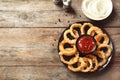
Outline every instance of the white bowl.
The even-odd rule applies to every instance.
[[[96,20],[99,21],[97,20],[102,20],[107,18],[112,12],[113,8],[113,4],[111,0],[83,0],[82,3],[82,10],[86,17],[90,18],[89,19]]]

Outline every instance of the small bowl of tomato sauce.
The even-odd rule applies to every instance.
[[[96,41],[92,36],[88,35],[84,34],[86,35],[82,35],[77,39],[76,44],[77,49],[81,55],[82,54],[85,55],[93,53],[96,49],[97,48]]]

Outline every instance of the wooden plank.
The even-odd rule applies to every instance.
[[[0,10],[3,11],[34,11],[49,10],[62,10],[62,6],[58,6],[54,5],[55,4],[51,1],[53,0],[0,0],[1,5],[0,6]],[[82,0],[75,0],[73,1],[72,2],[72,7],[76,10],[81,10],[81,6]],[[113,0],[112,3],[113,1],[114,9],[119,9],[120,3],[119,4],[120,1],[118,0]]]
[[[70,72],[60,61],[57,50],[58,40],[60,36],[63,31],[69,24],[80,21],[88,21],[92,22],[94,21],[92,21],[85,17],[81,10],[81,1],[83,0],[72,0],[72,5],[73,11],[68,13],[63,10],[62,7],[54,5],[52,1],[53,0],[0,0],[0,80],[57,80],[55,79],[64,80],[119,80],[120,78],[120,48],[120,42],[119,44],[120,36],[120,7],[120,0],[113,0],[114,5],[114,9],[113,12],[110,17],[105,20],[97,22],[93,22],[101,25],[101,27],[109,27],[104,29],[108,32],[112,39],[115,47],[114,55],[112,60],[108,67],[106,69],[99,73],[91,74],[78,74]]]
[[[64,67],[53,67],[49,66],[43,67],[38,67],[32,66],[34,67],[1,67],[0,70],[0,80],[54,80],[58,79],[61,80],[104,80],[102,79],[107,80],[119,80],[120,78],[120,71],[119,67],[114,67],[108,68],[104,70],[101,72],[93,74],[86,74],[78,73],[80,74],[70,72],[69,70]]]
[[[57,53],[57,48],[58,40],[61,34],[65,28],[0,28],[0,66],[29,66],[33,65],[40,66],[61,66],[62,64],[59,59],[58,52]],[[120,31],[119,33],[120,28],[106,28],[107,32],[111,35],[111,37],[113,40],[115,47],[115,54],[114,52],[115,58],[113,60],[112,64],[115,66],[120,66],[120,54],[119,56],[120,51],[119,46],[120,48],[119,38],[120,40]]]
[[[62,7],[55,6],[51,0],[4,0],[0,0],[0,27],[65,27],[72,23],[80,21],[85,21],[94,22],[85,17],[81,10],[81,0],[74,0],[72,4],[73,10],[72,12],[68,13],[65,12],[62,8]],[[119,10],[120,4],[119,6],[120,1],[119,0],[115,0],[113,1],[114,5],[114,9],[113,12],[110,17],[105,20],[97,22],[95,23],[102,24],[102,26],[107,27],[105,26],[115,27],[120,25],[120,8]]]
[[[47,11],[31,12],[22,12],[14,11],[16,12],[9,11],[11,12],[1,11],[0,13],[1,17],[0,18],[0,27],[64,27],[68,26],[71,22],[74,23],[72,22],[77,22],[78,20],[79,19],[74,19],[72,14],[71,14],[68,16],[65,15],[67,14],[63,11],[53,11],[49,10],[51,11]],[[60,18],[60,22],[59,20]]]
[[[0,10],[5,11],[32,11],[30,12],[34,11],[49,10],[62,10],[62,8],[58,7],[55,5],[54,4],[52,1],[53,0],[0,0],[1,5],[0,6]]]
[[[57,50],[57,42],[62,29],[56,28],[57,29],[47,28],[16,28],[1,28],[0,31],[0,56],[1,62],[0,60],[0,65],[12,65],[21,64],[25,65],[38,64],[40,64],[42,65],[43,62],[43,65],[48,64],[48,65],[52,63],[59,62]]]

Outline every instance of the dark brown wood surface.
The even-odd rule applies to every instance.
[[[114,9],[111,15],[107,19],[100,21],[96,22],[90,20],[84,16],[81,10],[81,1],[83,0],[73,0],[72,2],[72,6],[73,10],[70,12],[65,12],[61,6],[57,6],[53,4],[52,0],[0,0],[0,80],[120,80],[120,0],[113,0]],[[76,22],[80,22],[78,21],[85,21],[92,22],[99,25],[106,30],[112,39],[112,40],[114,44],[114,55],[111,62],[110,63],[104,70],[98,73],[92,74],[72,73],[74,72],[69,71],[60,61],[58,54],[57,47],[59,38],[64,29],[69,26],[69,24]]]

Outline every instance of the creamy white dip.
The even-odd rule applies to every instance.
[[[93,20],[101,20],[106,18],[111,14],[113,7],[112,1],[110,0],[83,0],[82,5],[82,10],[85,15],[89,18]]]

